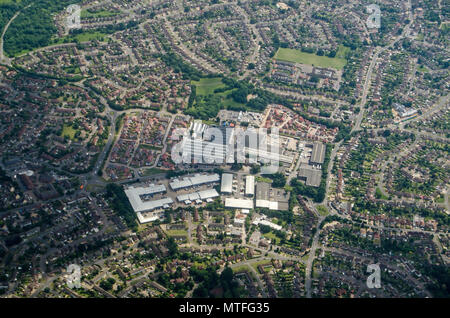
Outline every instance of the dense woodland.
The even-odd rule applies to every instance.
[[[60,0],[56,1],[50,0],[24,0],[17,3],[11,2],[0,5],[0,26],[3,28],[6,24],[18,10],[23,10],[11,24],[6,32],[4,42],[4,48],[7,55],[14,56],[27,51],[50,44],[52,36],[56,33],[56,28],[53,19],[53,15],[62,10],[71,4],[81,2],[78,0]]]

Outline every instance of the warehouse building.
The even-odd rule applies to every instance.
[[[222,173],[221,188],[221,193],[229,194],[233,193],[232,192],[233,174],[224,173],[223,175]]]
[[[230,198],[226,198],[225,201],[225,207],[229,208],[244,209],[252,209],[254,208],[254,204],[253,200],[247,199],[240,199]]]
[[[151,200],[154,194],[166,192],[165,186],[161,185],[151,185],[148,187],[129,187],[124,191],[140,223],[145,223],[152,222],[160,218],[160,214],[157,210],[168,209],[174,202],[170,197]]]
[[[212,201],[212,199],[219,196],[219,195],[215,189],[210,189],[202,191],[187,194],[183,194],[176,197],[179,202],[185,202],[183,203],[189,204],[193,202],[201,203],[205,200],[208,202]]]
[[[247,176],[246,179],[246,183],[245,192],[246,196],[253,197],[255,193],[255,177],[253,176]]]
[[[289,209],[289,196],[284,189],[271,189],[270,184],[263,182],[258,182],[256,186],[256,197],[255,206],[258,208],[266,208],[272,210],[284,211]]]
[[[169,183],[170,186],[172,190],[176,191],[181,189],[185,189],[191,187],[199,186],[205,184],[209,184],[213,183],[218,182],[220,181],[220,177],[218,174],[206,175],[196,174],[195,176],[191,177],[186,177],[181,180],[179,179],[175,179]]]
[[[135,188],[131,187],[127,189],[126,188],[125,192],[134,211],[137,212],[144,212],[162,208],[168,208],[174,201],[170,198],[165,198],[154,200],[145,200],[146,192],[146,188]]]
[[[315,169],[311,166],[306,164],[302,164],[299,169],[298,176],[298,178],[304,181],[307,186],[319,187],[321,182],[321,178],[322,172],[321,170]]]
[[[317,142],[318,143],[314,143],[312,151],[312,153],[310,161],[311,164],[315,164],[319,165],[323,164],[325,156],[325,153],[326,147],[323,143]]]

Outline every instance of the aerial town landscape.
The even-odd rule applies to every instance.
[[[450,298],[450,76],[450,1],[443,0],[0,0],[0,298]]]

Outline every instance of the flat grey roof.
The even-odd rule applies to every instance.
[[[224,173],[223,175],[222,173],[221,188],[221,192],[224,193],[231,193],[232,191],[233,174]]]
[[[319,187],[320,186],[322,171],[320,170],[314,169],[312,166],[304,164],[300,166],[299,170],[298,177],[305,178],[306,178],[306,185],[315,187]]]
[[[184,194],[177,196],[177,200],[181,202],[188,201],[205,200],[213,198],[220,196],[219,195],[215,189],[209,189],[207,190],[202,191],[186,194]]]
[[[181,180],[177,179],[175,179],[171,182],[169,184],[172,189],[175,190],[196,186],[209,183],[218,182],[219,182],[220,178],[219,174],[203,175],[197,174],[191,177],[186,177]]]
[[[253,176],[246,176],[246,186],[245,191],[246,195],[254,195],[255,191],[255,177]]]
[[[322,164],[323,164],[325,155],[325,150],[326,148],[324,144],[322,143],[316,142],[318,143],[314,143],[312,151],[311,159],[310,160],[311,163]]]
[[[259,200],[269,200],[270,196],[270,184],[265,182],[257,182],[256,189],[256,199]]]
[[[226,198],[225,201],[225,206],[229,208],[249,209],[253,209],[254,205],[253,204],[253,200],[247,199],[240,199],[230,198]]]
[[[125,192],[134,211],[139,212],[151,211],[155,209],[162,208],[166,205],[169,205],[173,203],[173,200],[169,197],[156,200],[148,201],[142,201],[140,196],[144,194],[148,194],[148,187],[141,187],[137,188],[131,187],[127,189],[126,188]]]
[[[198,192],[200,199],[204,200],[207,199],[217,197],[219,196],[219,193],[214,189],[209,189],[205,190]]]

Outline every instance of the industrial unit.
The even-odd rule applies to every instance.
[[[224,173],[223,175],[222,173],[221,188],[221,193],[229,194],[233,193],[232,192],[233,174]]]

